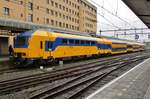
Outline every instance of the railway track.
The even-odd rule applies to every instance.
[[[87,65],[89,66],[85,66],[81,67],[81,65],[79,66],[67,68],[59,70],[54,71],[49,73],[45,73],[27,77],[15,79],[13,80],[4,81],[0,82],[0,93],[7,92],[11,90],[12,92],[12,90],[16,90],[27,87],[28,86],[36,85],[42,83],[50,82],[61,79],[74,76],[77,76],[91,71],[95,68],[99,67],[101,65],[105,65],[105,61],[104,63],[97,63],[93,64],[93,63]],[[118,60],[114,60],[116,61],[109,62],[109,64],[113,63]]]
[[[17,68],[14,66],[10,66],[6,68],[0,68],[0,75],[7,73],[19,72],[29,70],[31,70],[31,68]],[[97,58],[101,60],[96,61],[93,59],[96,63],[97,62],[100,61],[98,62],[107,61],[113,58],[117,58],[123,56],[127,57],[128,55],[131,56],[135,55],[136,53],[138,55],[139,52],[135,53],[130,54],[132,53],[128,54],[122,54],[120,55],[107,57],[99,58]],[[66,64],[68,64],[72,63],[72,61],[70,62],[71,61],[68,62],[67,60]],[[55,64],[53,65],[51,66],[58,66]],[[82,60],[84,61],[80,61],[83,62],[88,60],[84,60]],[[92,59],[89,60],[90,62],[91,60]],[[7,64],[8,65],[6,62],[5,65]],[[33,68],[36,69],[38,68]],[[4,65],[3,63],[2,65]],[[78,62],[78,61],[77,60],[77,62]],[[10,65],[10,64],[9,63],[9,65]],[[86,65],[86,64],[85,63],[85,65]],[[49,67],[49,66],[48,65],[48,67]]]
[[[31,68],[16,68],[15,66],[9,66],[9,67],[5,67],[5,65],[8,65],[8,62],[5,62],[5,64],[1,64],[2,66],[0,67],[0,75],[5,74],[5,73],[20,72],[20,71],[30,70]],[[100,58],[101,60],[98,60],[98,61],[105,61],[111,59],[112,57],[117,58],[121,56],[124,56],[124,54],[121,55],[118,55],[118,56],[105,57],[102,59]],[[69,64],[72,63],[72,62],[69,61],[69,62],[66,62],[66,64]],[[137,53],[132,53],[132,55],[137,54]],[[131,54],[126,54],[126,56],[131,55]],[[56,64],[53,65],[53,66],[56,66]],[[83,61],[86,61],[86,60],[83,60]],[[10,65],[10,63],[9,64]],[[3,66],[3,67],[2,67]],[[4,68],[5,67],[5,68]]]
[[[106,70],[106,68],[110,69],[110,67],[113,68],[124,63],[125,62],[129,62],[127,61],[133,60],[142,59],[140,58],[145,56],[133,57],[132,58],[126,57],[125,56],[121,58],[119,57],[110,61],[111,62],[98,62],[88,63],[85,65],[81,65],[73,67],[61,69],[46,73],[34,75],[26,77],[14,79],[13,80],[9,80],[0,82],[0,92],[1,94],[5,94],[15,91],[20,91],[20,90],[35,86],[36,85],[44,83],[49,83],[57,80],[66,78],[73,77],[77,79],[76,77],[82,78],[81,77],[83,76],[96,71],[97,70],[104,70],[104,67]],[[147,58],[146,56],[145,58]]]
[[[63,84],[53,88],[50,88],[50,89],[37,94],[35,94],[29,98],[32,99],[50,99],[48,98],[55,99],[76,99],[76,98],[81,92],[86,90],[86,89],[90,87],[99,81],[102,80],[107,77],[109,78],[107,81],[110,81],[108,80],[113,79],[117,76],[116,74],[117,70],[118,72],[122,72],[125,70],[123,69],[122,68],[132,63],[139,61],[141,61],[141,59],[146,59],[143,57],[139,57],[141,58],[137,58],[130,60],[129,60],[117,65],[113,64],[110,64],[106,66],[108,67],[98,68],[84,75],[82,75],[74,79]],[[105,79],[105,84],[106,82],[106,80]],[[104,82],[103,83],[104,85]]]

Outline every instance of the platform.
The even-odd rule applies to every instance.
[[[143,62],[130,70],[124,74],[119,77],[115,79],[98,90],[86,98],[87,99],[150,99],[150,59],[148,59]]]
[[[9,59],[9,57],[0,57],[0,62],[4,61],[8,61]]]

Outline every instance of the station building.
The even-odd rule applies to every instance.
[[[4,55],[8,53],[8,47],[10,44],[13,45],[13,39],[17,34],[27,30],[39,28],[55,28],[72,31],[86,32],[89,33],[96,33],[97,29],[97,8],[86,0],[1,0],[0,3],[0,55]]]

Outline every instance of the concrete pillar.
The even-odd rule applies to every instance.
[[[14,36],[9,36],[8,41],[8,46],[11,45],[12,45],[13,48],[14,46]]]

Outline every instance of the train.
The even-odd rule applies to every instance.
[[[14,63],[19,65],[21,66],[26,64],[26,66],[31,65],[29,64],[40,63],[38,64],[50,63],[50,62],[63,60],[67,58],[68,58],[89,57],[94,56],[111,55],[125,53],[131,52],[142,51],[145,49],[145,44],[131,41],[120,40],[110,39],[104,38],[83,36],[79,35],[56,32],[50,30],[46,30],[39,29],[32,31],[27,31],[17,36],[16,36],[14,44],[14,53],[13,57]]]

